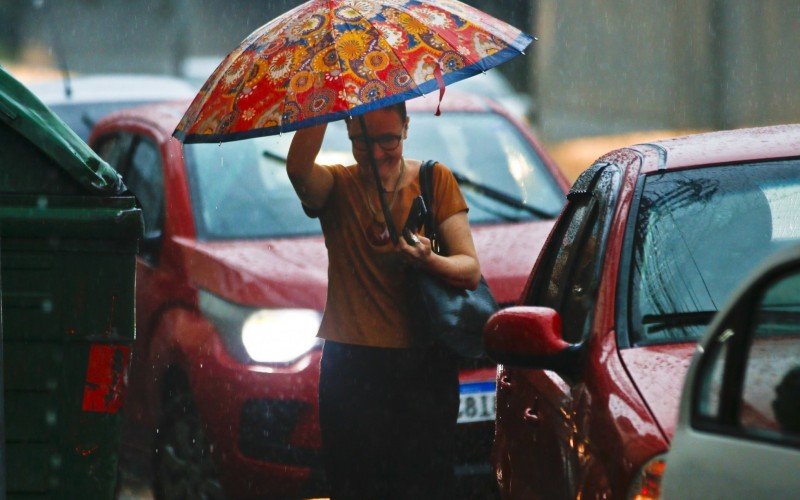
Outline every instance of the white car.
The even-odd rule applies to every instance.
[[[192,99],[198,90],[186,80],[170,76],[143,74],[105,74],[101,75],[80,75],[71,77],[66,81],[62,79],[29,84],[28,88],[86,142],[92,127],[101,117],[114,111],[138,105],[171,101]]]
[[[796,498],[800,495],[800,247],[792,247],[764,266],[717,316],[703,342],[699,345],[686,379],[680,408],[679,421],[667,459],[662,487],[663,499],[717,498],[731,499]]]

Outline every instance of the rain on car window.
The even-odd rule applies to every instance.
[[[712,317],[745,277],[747,272],[773,253],[800,240],[800,212],[796,209],[800,196],[800,161],[795,160],[650,174],[645,182],[637,219],[633,256],[632,291],[630,316],[633,344],[643,345],[668,341],[696,341]]]

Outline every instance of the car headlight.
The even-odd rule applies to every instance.
[[[661,498],[661,483],[665,469],[665,455],[657,455],[649,460],[641,469],[632,482],[627,498],[630,500],[655,500]]]
[[[199,305],[202,313],[214,324],[226,347],[233,357],[242,362],[273,363],[289,363],[306,354],[320,342],[316,336],[322,316],[318,311],[310,309],[288,308],[264,309],[244,306],[230,302],[202,289],[198,293]]]

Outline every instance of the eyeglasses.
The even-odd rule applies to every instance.
[[[401,142],[402,136],[388,134],[377,137],[369,138],[370,142],[374,144],[378,144],[381,149],[385,151],[391,151],[396,149]],[[355,149],[362,151],[367,151],[367,136],[352,136],[354,137],[349,137]]]

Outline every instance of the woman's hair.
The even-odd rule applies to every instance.
[[[399,114],[402,123],[405,123],[408,116],[405,101],[402,101],[379,109],[388,109],[395,110]],[[345,118],[346,124],[353,120],[353,116],[349,116]]]
[[[403,123],[405,123],[407,116],[406,101],[402,101],[392,105],[387,107],[387,108],[396,110],[399,114]]]

